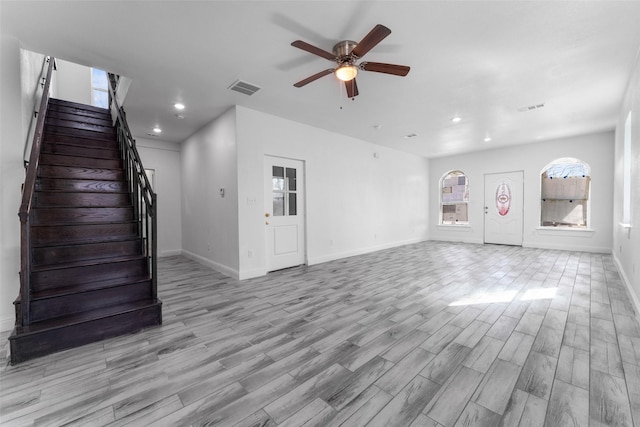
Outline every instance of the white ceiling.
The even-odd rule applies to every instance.
[[[0,1],[1,32],[19,38],[23,48],[124,75],[133,80],[125,106],[134,137],[145,138],[156,124],[164,129],[159,139],[179,143],[234,104],[240,105],[360,139],[431,157],[613,129],[640,43],[640,1],[222,1]],[[298,38],[330,52],[335,43],[346,38],[358,41],[379,22],[393,31],[363,59],[412,66],[407,78],[362,71],[357,78],[360,96],[347,100],[344,86],[330,75],[299,89],[292,84],[333,64],[289,45]],[[246,96],[227,89],[237,78],[262,87],[254,96]],[[172,104],[179,101],[186,105],[183,120],[177,118]],[[519,113],[520,108],[544,103],[543,108]],[[463,119],[457,124],[450,122],[455,115]]]

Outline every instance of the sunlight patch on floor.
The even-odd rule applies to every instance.
[[[466,296],[459,300],[450,303],[449,306],[456,306],[480,304],[493,303],[501,303],[513,301],[519,291],[515,290],[511,290],[509,291],[483,292]],[[558,288],[537,288],[528,290],[518,299],[522,301],[528,301],[542,299],[551,299],[555,297]]]

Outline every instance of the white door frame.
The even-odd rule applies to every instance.
[[[524,222],[524,170],[510,171],[484,174],[484,243],[493,244],[501,244],[521,246],[523,242]],[[500,191],[502,196],[499,202],[498,191]],[[501,187],[506,191],[501,192]]]
[[[306,185],[305,164],[304,160],[268,155],[264,155],[264,183],[265,203],[264,207],[265,241],[265,264],[267,272],[309,263],[307,257]],[[297,211],[295,216],[274,216],[273,207],[272,166],[282,166],[286,168],[296,168],[296,199]],[[280,233],[278,238],[278,230],[275,226],[280,228]],[[275,252],[283,248],[280,254]]]

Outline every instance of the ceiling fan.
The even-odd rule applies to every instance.
[[[406,76],[410,70],[409,66],[391,64],[375,62],[363,62],[359,63],[356,62],[391,33],[390,29],[378,23],[359,43],[349,40],[345,40],[337,43],[333,48],[331,53],[300,40],[292,41],[293,46],[337,63],[337,67],[323,70],[294,84],[298,88],[306,85],[324,76],[334,73],[338,79],[344,81],[348,97],[353,98],[359,94],[355,78],[359,70],[369,71],[401,76]]]

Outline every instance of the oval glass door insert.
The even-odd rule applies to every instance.
[[[496,205],[498,212],[499,216],[505,216],[509,213],[511,198],[511,193],[509,185],[503,181],[498,187],[496,191]]]

